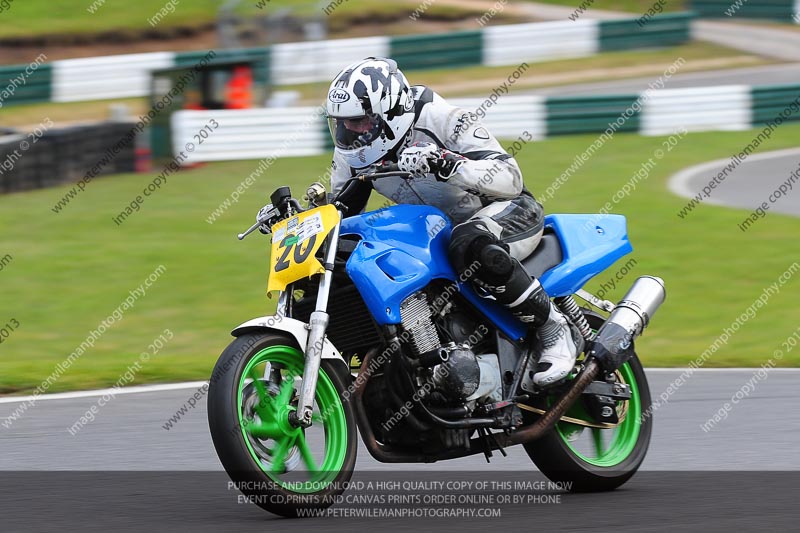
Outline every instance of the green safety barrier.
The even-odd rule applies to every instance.
[[[482,31],[465,31],[455,33],[424,35],[415,35],[392,37],[390,41],[390,57],[397,61],[398,65],[401,69],[412,70],[440,68],[447,68],[458,66],[480,65],[482,61]]]
[[[614,131],[638,131],[640,122],[640,108],[634,109],[633,105],[640,95],[611,95],[607,96],[584,96],[548,97],[545,102],[547,113],[547,136],[571,134],[594,133],[602,132],[609,128],[610,123],[620,120],[614,127]]]
[[[794,0],[745,0],[737,6],[736,0],[691,0],[691,8],[701,16],[717,18],[738,18],[742,19],[749,18],[769,19],[787,21],[793,21],[794,5]]]
[[[25,104],[50,101],[52,93],[52,66],[47,64],[39,64],[37,69],[26,74],[26,69],[30,69],[30,65],[0,67],[0,102],[3,106]]]
[[[800,85],[776,85],[770,86],[752,87],[751,91],[753,116],[752,121],[754,126],[762,126],[769,121],[774,121],[782,112],[784,121],[800,121],[800,111],[790,109],[793,103],[796,110],[800,105]]]
[[[688,12],[650,17],[645,16],[635,19],[600,21],[599,25],[600,35],[600,51],[610,51],[640,48],[673,46],[683,44],[690,40],[690,24],[696,14]]]

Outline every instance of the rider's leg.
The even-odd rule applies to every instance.
[[[539,281],[528,274],[519,261],[532,253],[540,241],[543,230],[543,207],[531,196],[524,194],[514,200],[493,203],[478,212],[470,219],[454,228],[450,246],[450,259],[460,273],[474,272],[471,282],[487,291],[499,302],[507,306],[514,315],[534,328],[542,344],[542,351],[534,381],[537,385],[545,386],[563,379],[573,368],[577,355],[578,333],[550,300]]]

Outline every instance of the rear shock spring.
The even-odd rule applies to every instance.
[[[573,296],[569,296],[556,298],[554,300],[560,309],[577,327],[586,341],[592,341],[595,335],[581,310]]]

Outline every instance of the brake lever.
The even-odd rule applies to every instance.
[[[367,171],[357,176],[360,181],[373,181],[380,178],[397,176],[406,179],[412,175],[406,172],[401,171],[396,163],[386,163],[384,164],[369,166]]]
[[[243,233],[239,233],[237,236],[238,240],[243,240],[247,236],[257,229],[262,225],[269,221],[270,217],[265,217],[262,219],[260,219],[253,225]]]
[[[258,219],[251,227],[244,232],[237,235],[238,240],[242,240],[261,226],[265,224],[271,227],[270,223],[268,222],[278,216],[281,212],[276,208],[274,207],[268,211],[262,218]]]
[[[374,181],[378,179],[392,177],[399,177],[405,180],[413,178],[413,174],[409,172],[401,171],[397,170],[395,171],[391,171],[377,172],[369,174],[362,174],[356,177],[362,182],[367,181]]]

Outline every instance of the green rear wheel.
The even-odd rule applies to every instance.
[[[543,437],[525,445],[526,451],[539,469],[551,480],[571,483],[571,491],[580,492],[613,490],[623,484],[634,475],[643,461],[649,446],[652,429],[652,416],[642,416],[650,413],[651,399],[648,385],[639,357],[635,355],[617,370],[617,380],[631,386],[631,399],[615,402],[620,423],[613,428],[595,428],[562,421],[558,423],[552,431]],[[567,412],[566,416],[583,420],[590,420],[579,401]],[[603,320],[599,315],[591,314],[586,317],[593,328],[599,328]],[[533,422],[538,415],[526,414],[527,421]]]
[[[298,516],[302,509],[320,509],[330,506],[344,489],[352,474],[356,457],[356,431],[352,406],[340,399],[351,378],[344,363],[328,360],[322,360],[316,391],[311,427],[304,429],[289,425],[289,413],[296,410],[305,357],[292,337],[271,333],[259,333],[238,337],[223,353],[217,364],[209,387],[208,408],[209,424],[214,444],[223,466],[233,480],[240,483],[239,488],[262,508],[284,516]]]

